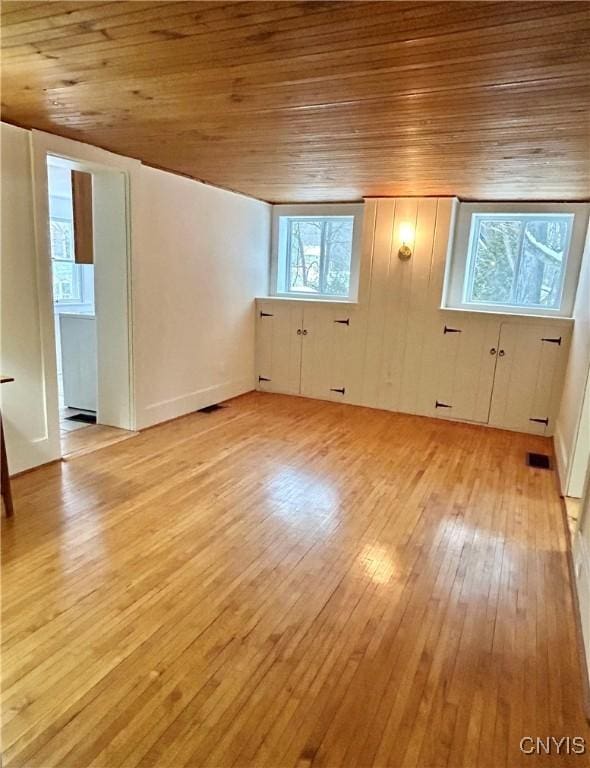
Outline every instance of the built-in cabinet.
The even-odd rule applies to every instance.
[[[382,368],[382,382],[377,388],[365,387],[368,325],[365,314],[358,305],[303,302],[267,299],[257,301],[257,375],[259,390],[345,402],[449,419],[474,422],[517,431],[552,435],[558,408],[567,356],[570,328],[568,324],[516,318],[512,320],[483,314],[438,312],[438,322],[425,328],[419,361],[414,367],[414,396],[405,408],[399,401],[383,402],[390,384],[401,378],[402,361],[389,360]]]
[[[340,305],[303,306],[300,302],[276,301],[257,301],[257,370],[258,388],[263,391],[296,394],[319,399],[341,400],[345,402],[359,401],[359,377],[356,363],[359,344],[354,306]]]
[[[570,332],[567,326],[557,328],[552,324],[511,321],[506,322],[473,316],[463,322],[443,325],[442,332],[441,354],[437,360],[434,408],[432,415],[477,422],[511,430],[548,435],[552,433],[559,406]]]

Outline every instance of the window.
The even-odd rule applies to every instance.
[[[275,225],[273,255],[273,293],[300,298],[338,300],[356,299],[358,276],[358,243],[360,232],[360,214],[362,206],[351,205],[310,206],[275,206]]]
[[[323,217],[321,218],[288,218],[286,273],[287,290],[291,291],[340,296],[348,296],[350,287],[350,273],[354,217]]]
[[[588,205],[544,204],[460,204],[443,299],[443,307],[476,311],[494,311],[516,314],[541,314],[567,317],[571,314],[588,216]]]
[[[61,303],[82,303],[82,281],[80,267],[74,261],[73,221],[56,217],[50,217],[51,252],[52,260],[53,290],[54,301]]]
[[[557,309],[560,305],[574,214],[550,214],[540,215],[474,214],[472,218],[468,257],[468,276],[464,301],[471,304],[488,304],[493,303],[514,306],[542,307]]]

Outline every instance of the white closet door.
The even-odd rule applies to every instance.
[[[361,367],[358,363],[357,347],[359,340],[359,331],[358,314],[354,308],[343,305],[338,307],[322,306],[305,306],[303,321],[304,336],[303,334],[301,374],[301,394],[308,397],[347,402],[358,402],[361,386]]]
[[[435,364],[430,379],[421,384],[429,389],[430,415],[439,417],[487,423],[493,384],[498,338],[498,323],[495,319],[471,317],[453,314],[441,313],[441,320],[437,338],[433,343]]]
[[[257,378],[257,388],[263,391],[276,392],[288,394],[300,394],[301,360],[301,347],[303,320],[303,307],[280,301],[257,301],[257,338],[256,342],[257,356],[256,374]]]
[[[490,415],[490,425],[518,431],[552,436],[560,398],[569,342],[569,329],[554,325],[504,323],[501,327],[496,373]]]

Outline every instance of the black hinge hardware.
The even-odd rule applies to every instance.
[[[463,331],[460,329],[453,328],[447,327],[445,324],[443,332],[444,334],[451,333],[459,333]]]
[[[348,318],[344,320],[334,320],[334,323],[343,324],[349,326],[350,322],[350,319]]]
[[[344,387],[342,388],[331,388],[330,391],[339,393],[343,395],[345,394],[345,389]]]
[[[545,424],[547,426],[549,422],[549,419],[547,418],[542,419],[534,418],[530,418],[529,421]]]
[[[264,317],[275,316],[271,313],[268,313],[263,311],[260,311],[260,317]]]
[[[544,342],[547,342],[556,344],[561,345],[562,337],[557,337],[559,338],[544,338],[540,339]]]
[[[267,382],[272,381],[270,380],[272,379],[261,376],[259,376],[258,379],[259,382],[265,381]]]
[[[452,405],[447,404],[440,402],[437,399],[435,402],[435,407],[438,408],[452,408]]]

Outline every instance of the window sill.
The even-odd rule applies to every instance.
[[[505,312],[487,309],[469,309],[464,307],[458,308],[447,306],[441,306],[438,308],[442,311],[456,313],[462,313],[470,315],[488,315],[508,320],[512,319],[541,321],[546,322],[571,324],[575,321],[573,317],[560,316],[544,314]]]
[[[256,301],[278,301],[304,303],[312,305],[323,304],[333,305],[334,304],[340,305],[357,306],[359,301],[355,300],[341,298],[331,299],[323,297],[314,298],[282,295],[274,296],[270,295],[256,297]]]

